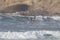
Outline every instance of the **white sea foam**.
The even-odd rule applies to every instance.
[[[46,17],[51,18],[55,20],[60,20],[60,16],[44,16],[38,15],[40,16],[36,16],[36,20],[44,20],[41,18],[48,18]],[[34,18],[34,16],[28,16],[18,15],[19,17],[23,17]],[[11,17],[14,18],[12,16],[8,16],[6,17]],[[1,16],[0,19],[2,18]]]
[[[55,20],[60,20],[60,16],[53,16],[50,18],[53,18]]]
[[[9,32],[11,31],[7,32],[0,32],[0,38],[7,39],[33,39],[44,38],[45,37],[44,34],[47,34],[45,35],[49,37],[48,34],[50,34],[52,38],[53,37],[60,38],[60,32],[58,31],[48,31],[42,30],[44,31],[32,31],[20,32]]]
[[[60,16],[44,16],[44,18],[48,18],[47,17],[52,19],[55,20],[60,20]],[[37,18],[38,20],[43,18],[43,16],[36,16],[36,20]]]
[[[40,15],[41,16],[36,16],[37,21],[38,20],[42,20],[43,17],[45,18],[49,17],[47,18],[51,18],[55,20],[60,20],[60,16],[42,16]],[[29,17],[35,17],[33,16],[26,16]],[[24,17],[24,16],[23,15],[23,17]]]

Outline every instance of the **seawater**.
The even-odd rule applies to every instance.
[[[36,16],[35,20],[34,17],[35,16],[0,16],[0,39],[3,40],[59,40],[60,38],[59,39],[60,35],[59,36],[60,32],[60,17],[58,16],[43,16],[45,17],[41,16]]]

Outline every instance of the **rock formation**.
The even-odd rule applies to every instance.
[[[60,15],[60,0],[0,0],[0,12],[7,12],[11,13],[12,12],[23,12],[22,15],[25,13],[25,15],[52,15],[50,16],[55,15]],[[18,9],[18,5],[22,5],[23,4],[28,6],[27,9],[29,9],[25,11],[17,10]],[[19,6],[20,8],[22,7],[20,6]],[[25,9],[24,7],[23,9]],[[16,8],[17,8],[17,9],[16,10]]]

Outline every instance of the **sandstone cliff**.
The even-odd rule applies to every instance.
[[[37,15],[37,14],[39,15],[40,13],[41,15],[47,15],[48,14],[48,15],[60,15],[60,0],[0,0],[0,10],[6,11],[5,10],[9,10],[9,11],[14,9],[14,5],[18,5],[18,4],[26,4],[31,7],[29,7],[29,10],[31,13],[27,13],[31,15],[31,13],[33,14],[34,13]],[[11,8],[12,6],[13,8]],[[32,12],[33,9],[33,12]],[[30,10],[31,10],[31,11]],[[42,13],[43,13],[43,14]]]

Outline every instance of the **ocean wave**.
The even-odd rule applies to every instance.
[[[43,30],[41,31],[32,31],[20,32],[9,32],[11,31],[5,32],[0,32],[0,38],[5,39],[43,39],[47,37],[49,38],[53,37],[51,38],[60,38],[60,31],[49,31]]]
[[[60,16],[43,16],[39,15],[41,16],[36,16],[35,20],[43,20],[43,18],[46,19],[51,19],[56,20],[60,20]],[[32,19],[30,18],[34,19],[34,16],[25,16],[21,15],[19,16],[0,16],[0,19],[5,18],[9,18],[14,19],[15,18],[16,20],[17,17],[20,18],[25,18]]]
[[[0,28],[2,28],[2,30],[5,30],[6,29],[9,32],[0,32],[0,37],[1,39],[30,39],[31,40],[31,39],[40,39],[40,40],[43,40],[43,39],[47,40],[48,39],[48,40],[55,40],[55,39],[57,40],[60,39],[60,31],[52,31],[52,29],[54,30],[56,30],[56,29],[54,29],[54,28],[60,28],[60,24],[58,20],[60,20],[60,17],[59,16],[36,16],[36,19],[35,20],[40,20],[38,22],[31,22],[32,21],[31,18],[34,19],[34,16],[0,16],[0,24],[2,27],[0,27]],[[16,29],[16,30],[20,30],[20,29],[22,30],[21,28],[27,28],[28,30],[23,32],[18,32],[16,31],[16,32],[12,32],[10,30],[12,30],[12,29],[15,30]],[[37,31],[36,30],[34,31],[33,27],[34,28],[38,30],[38,28],[43,28],[43,30],[42,31]],[[44,30],[44,27],[45,29],[51,30],[51,31]],[[32,28],[33,29],[33,31],[31,29],[28,29],[28,28]],[[20,22],[20,23],[15,23],[15,22]],[[29,23],[25,23],[25,21]],[[60,29],[57,29],[57,30],[60,30]],[[43,21],[44,19],[45,21]],[[51,20],[50,22],[49,20]],[[56,22],[55,20],[57,20]],[[30,32],[29,30],[31,30]],[[18,27],[21,27],[21,28]],[[51,29],[51,28],[53,28]],[[21,22],[22,21],[22,22]],[[40,22],[39,22],[40,21]],[[13,22],[13,23],[12,23]],[[3,27],[4,27],[4,28]],[[8,29],[8,30],[7,29]],[[23,30],[24,30],[24,29]],[[39,29],[40,30],[40,29]],[[9,30],[9,31],[8,30]],[[53,39],[52,39],[53,38]]]

